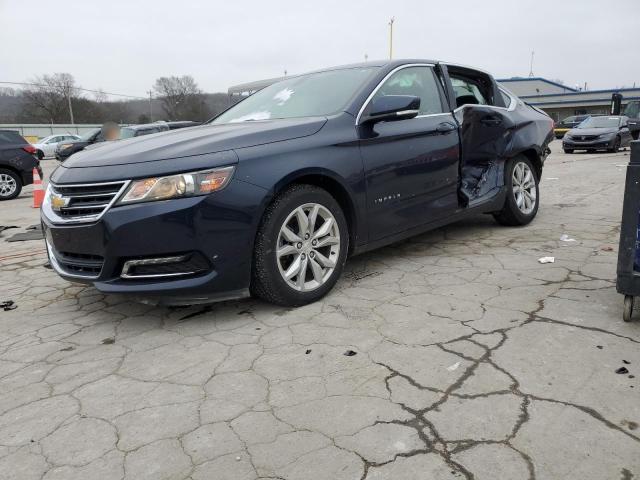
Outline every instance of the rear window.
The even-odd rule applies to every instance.
[[[11,131],[0,131],[0,144],[27,144],[26,140],[17,132]]]

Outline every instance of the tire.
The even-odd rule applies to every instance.
[[[508,226],[521,226],[526,225],[534,219],[537,213],[539,205],[539,181],[537,173],[530,160],[524,156],[519,155],[509,161],[505,170],[506,199],[503,208],[500,212],[494,213],[494,217],[498,223]],[[522,178],[522,185],[526,188],[518,188],[518,178]]]
[[[607,149],[607,152],[612,153],[616,153],[619,151],[621,143],[621,138],[618,136],[615,137],[614,143],[612,148]]]
[[[564,149],[564,153],[569,154],[571,154],[575,151],[572,149]]]
[[[266,211],[259,226],[254,249],[251,289],[252,294],[268,302],[289,307],[301,306],[318,300],[331,290],[341,275],[347,255],[349,240],[348,226],[343,212],[339,204],[327,191],[313,185],[293,185],[278,195]],[[304,229],[298,220],[301,215],[309,221],[315,209],[316,215],[313,228]],[[332,219],[326,236],[322,227],[328,219]],[[278,255],[278,251],[287,253]],[[297,265],[299,273],[295,274]]]
[[[13,171],[5,169],[0,169],[0,201],[6,200],[10,200],[17,197],[20,193],[22,189],[22,181],[19,175]]]
[[[37,150],[37,152],[36,152],[38,160],[43,160],[45,155],[44,156],[44,152],[41,150]]]

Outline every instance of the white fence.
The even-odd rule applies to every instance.
[[[24,137],[37,137],[39,138],[54,134],[63,134],[67,133],[80,135],[90,130],[101,127],[101,124],[0,124],[0,129],[12,130],[17,131]]]

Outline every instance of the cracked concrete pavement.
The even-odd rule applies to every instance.
[[[0,300],[14,299],[19,308],[0,313],[0,478],[21,480],[200,479],[374,480],[385,479],[640,479],[640,322],[625,324],[622,320],[622,297],[615,292],[615,271],[622,195],[628,154],[562,154],[556,141],[543,174],[539,216],[528,228],[500,228],[489,216],[468,220],[350,260],[336,289],[322,301],[302,308],[286,309],[251,300],[175,309],[151,307],[66,282],[42,267],[46,256],[41,242],[4,242],[14,231],[5,231],[0,240]],[[0,225],[28,226],[37,222],[38,211],[29,208],[29,187],[20,199],[0,206]],[[536,259],[555,255],[556,263],[541,265]],[[575,242],[559,241],[561,234],[568,234]],[[629,374],[613,373],[624,364]]]

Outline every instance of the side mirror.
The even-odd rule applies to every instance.
[[[381,121],[393,121],[409,119],[418,116],[420,105],[420,98],[416,96],[404,95],[386,95],[375,99],[369,107],[361,123],[375,123]]]

